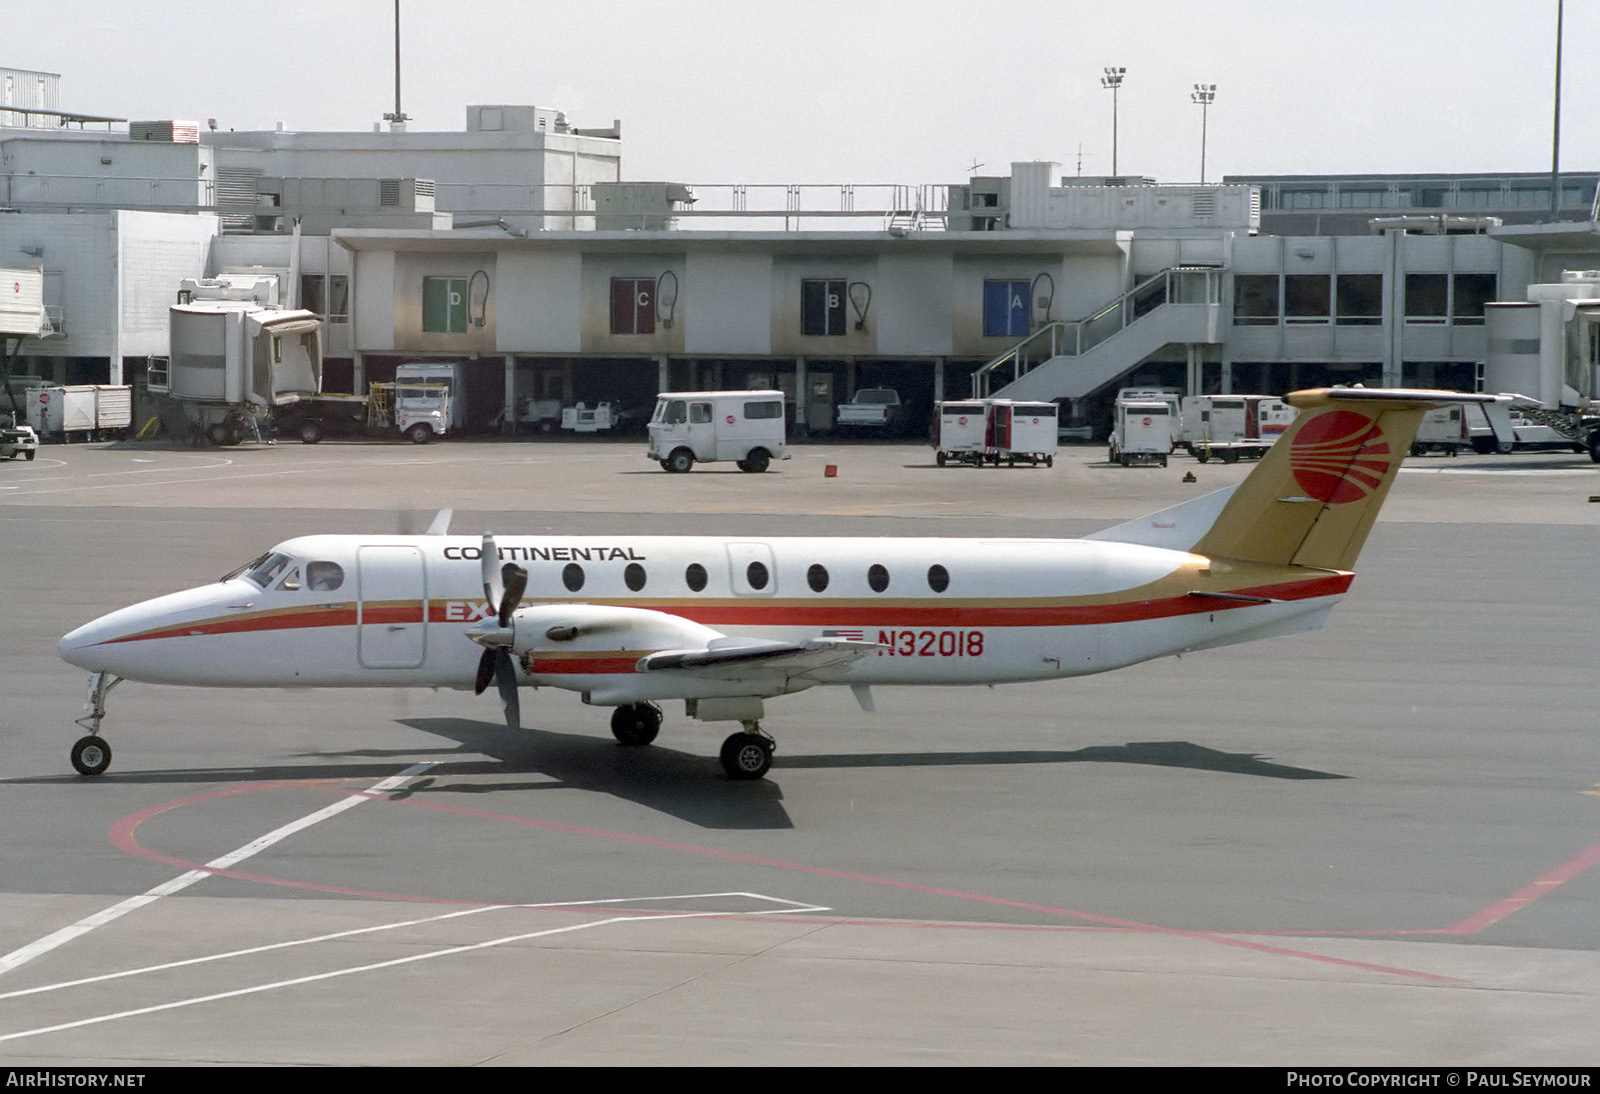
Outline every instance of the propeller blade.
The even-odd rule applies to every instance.
[[[487,688],[496,675],[497,648],[486,648],[481,655],[476,674],[474,686],[474,695],[481,695]]]
[[[501,648],[496,651],[496,681],[503,703],[506,723],[511,730],[520,732],[520,706],[515,668],[509,651]]]
[[[502,569],[501,573],[504,589],[503,596],[499,604],[498,622],[502,628],[509,627],[512,622],[512,616],[522,597],[527,585],[528,573],[526,569],[513,563],[507,563]]]
[[[486,532],[483,537],[481,552],[481,571],[485,597],[491,607],[498,606],[504,596],[501,587],[501,571],[496,544],[492,532]]]

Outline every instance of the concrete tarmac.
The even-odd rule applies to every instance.
[[[0,1065],[814,1063],[1410,1065],[1600,1065],[1600,762],[1593,683],[1600,624],[1590,606],[1600,540],[1600,468],[1569,454],[1408,459],[1344,603],[1320,632],[1151,663],[1101,677],[994,689],[879,689],[870,715],[844,690],[820,689],[770,702],[765,725],[780,743],[771,776],[758,784],[727,781],[715,757],[727,725],[692,722],[674,705],[654,747],[616,746],[603,711],[547,689],[523,694],[524,733],[501,726],[497,702],[465,691],[233,691],[124,684],[109,699],[110,772],[90,781],[70,770],[84,676],[55,655],[60,634],[114,607],[216,578],[280,540],[311,531],[423,531],[437,508],[455,508],[454,532],[1028,536],[1079,535],[1235,481],[1250,469],[1175,458],[1167,470],[1111,468],[1100,449],[1065,449],[1054,468],[936,469],[927,448],[895,445],[807,446],[763,476],[710,466],[672,477],[642,457],[643,444],[465,441],[424,447],[359,442],[207,449],[138,445],[47,446],[34,463],[0,463],[0,1053]]]

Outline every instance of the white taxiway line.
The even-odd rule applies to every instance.
[[[606,905],[628,905],[740,897],[756,902],[777,905],[773,908],[738,912],[692,913],[699,915],[771,916],[776,915],[821,914],[831,911],[829,907],[747,892],[721,892],[539,903],[493,904],[457,910],[437,915],[328,933],[320,935],[228,951],[1,993],[0,1001],[79,987],[280,950],[451,920],[493,911],[517,911],[584,910]],[[632,915],[628,919],[655,919],[662,915]],[[679,917],[691,913],[675,913]]]
[[[0,976],[83,935],[161,898],[178,892],[210,876],[212,870],[227,869],[292,835],[369,800],[374,796],[400,787],[436,763],[426,762],[411,766],[400,773],[271,832],[207,864],[207,869],[191,870],[140,895],[128,899],[0,957]]]
[[[0,1043],[18,1039],[76,1028],[306,984],[448,956],[613,924],[722,916],[725,912],[686,912],[639,916],[622,916],[520,934],[357,966],[320,973],[161,1004],[87,1018],[46,1027],[0,1035]]]

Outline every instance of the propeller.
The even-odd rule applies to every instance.
[[[528,575],[526,569],[513,563],[498,566],[498,553],[492,533],[485,533],[482,547],[482,572],[485,597],[497,613],[492,619],[480,621],[467,629],[467,636],[484,648],[474,680],[474,694],[482,694],[493,681],[502,699],[507,726],[514,730],[520,730],[520,707],[515,669],[512,653],[515,638],[514,615],[527,585]]]

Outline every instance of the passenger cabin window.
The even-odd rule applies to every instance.
[[[934,564],[929,568],[927,578],[930,589],[936,593],[944,593],[949,587],[949,575],[947,569],[939,564]]]
[[[568,563],[562,571],[562,582],[569,591],[574,592],[581,590],[585,582],[585,574],[583,568],[575,563]]]
[[[750,588],[758,590],[763,589],[768,585],[769,575],[767,566],[759,561],[752,561],[747,565],[746,576]]]
[[[696,592],[702,591],[706,588],[708,577],[705,567],[698,563],[692,563],[685,570],[685,581],[690,590]]]
[[[625,568],[624,575],[625,582],[630,591],[639,592],[645,587],[647,580],[646,572],[642,566],[637,563],[631,563]]]
[[[826,590],[829,583],[829,575],[827,569],[820,564],[813,564],[807,570],[807,581],[810,588],[815,592],[820,593]]]
[[[888,588],[890,581],[889,572],[882,564],[873,564],[868,570],[868,582],[873,591],[882,593]]]

